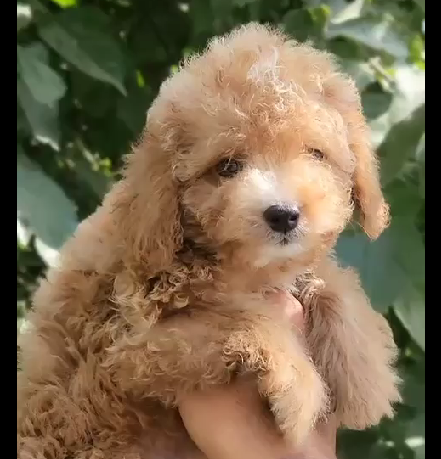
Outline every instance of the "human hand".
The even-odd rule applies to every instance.
[[[195,393],[182,400],[179,407],[181,416],[188,433],[201,451],[210,459],[335,459],[336,437],[337,427],[335,417],[331,416],[326,423],[318,425],[304,446],[298,451],[290,451],[274,424],[273,420],[260,399],[255,382],[246,379],[242,379],[230,385],[215,388],[202,393]],[[282,314],[294,324],[302,332],[304,322],[304,313],[302,305],[291,294],[284,292],[271,293],[268,299],[275,305],[279,307]]]

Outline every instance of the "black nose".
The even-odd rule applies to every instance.
[[[264,211],[263,216],[265,220],[268,224],[272,230],[281,233],[287,233],[291,231],[297,227],[298,222],[300,214],[297,208],[277,205],[272,205]]]

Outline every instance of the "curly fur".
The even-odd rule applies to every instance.
[[[229,381],[242,373],[253,373],[282,433],[294,444],[303,441],[319,416],[325,416],[332,404],[342,425],[362,429],[392,414],[392,402],[399,400],[394,364],[395,346],[387,322],[371,308],[354,272],[341,269],[331,256],[335,241],[353,215],[355,198],[366,234],[375,239],[388,224],[388,209],[380,189],[376,158],[369,144],[369,133],[361,111],[359,95],[352,81],[339,72],[330,55],[291,41],[277,30],[251,23],[210,42],[205,52],[186,61],[178,73],[167,80],[149,111],[145,131],[127,159],[122,180],[109,192],[100,208],[81,224],[61,253],[59,267],[51,269],[34,297],[34,311],[30,316],[31,327],[22,340],[22,370],[18,376],[18,456],[22,458],[131,458],[200,457],[175,410],[180,397],[190,391]],[[273,289],[290,289],[303,300],[309,318],[304,337],[297,335],[268,302],[265,293]],[[293,201],[302,210],[296,236],[288,241],[271,232],[261,217],[266,205]],[[240,158],[244,169],[228,180],[218,176],[216,166],[222,158]],[[311,151],[323,151],[323,161],[312,156]]]

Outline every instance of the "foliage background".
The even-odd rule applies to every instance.
[[[212,35],[225,32],[234,25],[252,20],[279,24],[299,40],[310,39],[318,46],[336,53],[343,67],[354,76],[361,91],[364,108],[372,129],[372,137],[382,161],[382,180],[387,198],[392,206],[393,224],[377,242],[371,244],[354,225],[339,240],[338,253],[343,263],[356,266],[375,307],[389,318],[401,351],[399,364],[403,377],[404,403],[397,407],[397,417],[365,432],[342,432],[338,441],[339,459],[425,458],[425,134],[425,0],[302,0],[73,0],[17,1],[17,334],[26,326],[25,314],[38,279],[56,258],[58,248],[74,230],[78,222],[92,212],[117,174],[121,158],[142,128],[147,107],[157,92],[161,82],[187,53],[200,49]]]

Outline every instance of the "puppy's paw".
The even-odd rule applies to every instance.
[[[391,418],[394,416],[393,404],[402,400],[398,388],[399,377],[392,370],[388,374],[383,373],[380,379],[370,378],[358,378],[357,382],[350,383],[354,389],[348,398],[344,400],[337,401],[336,410],[336,415],[342,425],[348,428],[361,430],[378,424],[384,417]]]
[[[378,314],[376,330],[372,326],[371,333],[372,338],[376,340],[375,352],[360,352],[359,359],[353,359],[347,373],[338,376],[336,391],[339,395],[336,401],[336,413],[343,426],[354,429],[363,429],[378,424],[383,417],[393,417],[394,413],[393,405],[401,400],[399,389],[400,381],[397,371],[392,364],[395,359],[396,349],[390,329],[385,319]]]
[[[312,363],[301,370],[288,367],[282,370],[283,374],[268,374],[261,382],[261,391],[268,397],[269,403],[277,425],[290,445],[297,447],[303,443],[313,429],[318,418],[327,411],[328,403],[327,391],[319,375],[315,370]]]
[[[392,332],[386,319],[373,309],[356,273],[350,269],[342,269],[334,262],[328,260],[317,269],[316,275],[324,281],[319,289],[316,285],[300,299],[309,315],[309,326],[306,332],[307,343],[317,369],[329,388],[338,421],[343,426],[354,429],[361,429],[378,424],[382,417],[393,417],[393,404],[400,400],[398,375],[394,367],[396,359],[397,351]]]

